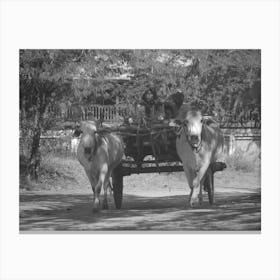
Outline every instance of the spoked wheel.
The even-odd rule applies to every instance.
[[[208,197],[210,205],[212,205],[214,202],[214,174],[210,168],[209,168],[207,172],[204,184],[204,188],[207,192],[208,193]]]
[[[121,208],[123,195],[123,177],[122,168],[122,164],[120,164],[113,170],[112,175],[113,192],[115,204],[116,208],[119,209]]]

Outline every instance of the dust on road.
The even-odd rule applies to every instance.
[[[184,174],[168,175],[147,174],[128,176],[124,181],[124,195],[122,209],[118,210],[114,207],[113,197],[109,195],[109,210],[92,213],[92,193],[89,185],[74,189],[69,186],[63,190],[25,191],[20,191],[20,231],[91,231],[140,231],[144,230],[151,231],[212,231],[261,230],[261,210],[260,177],[255,174],[228,171],[215,174],[215,182],[216,200],[215,205],[210,206],[207,200],[207,196],[205,192],[203,205],[194,209],[187,207],[188,192],[185,187]]]

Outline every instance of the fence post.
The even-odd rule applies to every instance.
[[[232,155],[234,153],[235,149],[235,136],[232,134],[230,134],[229,139],[229,155]]]

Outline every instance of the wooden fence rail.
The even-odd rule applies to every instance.
[[[91,119],[96,119],[104,121],[113,122],[118,121],[121,117],[128,116],[129,112],[135,111],[137,107],[133,106],[132,107],[127,104],[113,105],[84,105],[74,104],[69,107],[66,115],[60,117],[68,120],[73,121],[77,121]],[[219,115],[216,117],[219,121],[221,127],[226,128],[261,128],[261,110],[260,106],[251,107],[246,105],[242,110],[237,111],[234,113],[230,113],[226,115]]]
[[[84,106],[78,105],[74,105],[70,107],[69,107],[68,111],[65,117],[67,121],[68,120],[72,120],[75,121],[80,120],[95,119],[112,122],[116,121],[120,118],[118,117],[123,117],[127,114],[128,110],[126,106],[116,105],[94,105]]]

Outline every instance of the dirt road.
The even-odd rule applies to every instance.
[[[210,206],[207,200],[207,194],[205,193],[203,206],[192,209],[187,206],[188,192],[185,188],[184,174],[168,175],[133,175],[125,179],[124,196],[122,209],[116,210],[113,201],[113,196],[109,197],[109,210],[92,213],[92,193],[89,185],[74,189],[70,187],[60,190],[20,191],[20,232],[39,231],[47,232],[52,231],[111,231],[174,231],[178,232],[187,231],[237,231],[244,230],[249,231],[254,230],[258,232],[261,228],[261,208],[260,179],[256,174],[236,173],[229,171],[215,174],[216,200],[215,205]]]

